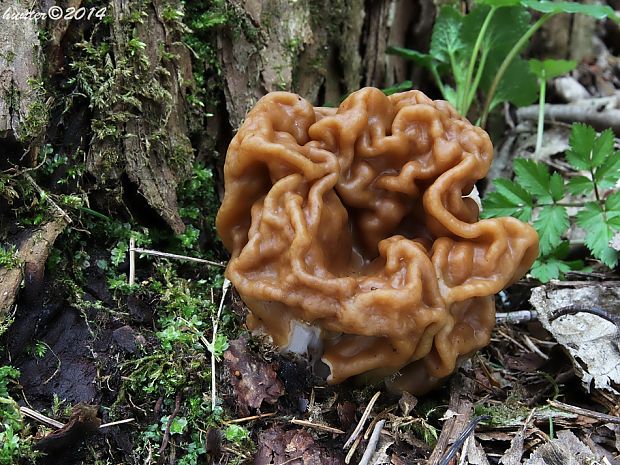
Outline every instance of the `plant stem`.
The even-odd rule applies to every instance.
[[[542,145],[543,134],[544,126],[544,108],[545,104],[546,84],[546,74],[543,68],[541,78],[539,78],[540,83],[539,102],[539,112],[538,119],[537,136],[535,152],[535,160],[538,161],[540,157],[540,152]]]
[[[444,86],[441,80],[437,70],[435,66],[431,66],[430,68],[431,72],[440,91],[443,97],[447,100],[447,96],[446,95]]]
[[[469,94],[467,97],[464,116],[466,116],[472,104],[476,94],[481,78],[483,74],[485,63],[486,65],[486,60],[488,56],[489,50],[485,50],[481,57],[480,62],[473,85],[470,89]]]
[[[472,79],[474,74],[474,70],[480,48],[489,25],[498,7],[493,6],[488,13],[480,30],[474,46],[470,60],[462,95],[462,100],[459,104],[460,108],[458,109],[461,114],[465,116],[469,108],[468,99],[470,92],[471,92],[470,87],[472,83]],[[485,64],[481,62],[479,66],[479,71]],[[475,92],[477,86],[475,85],[472,90]]]
[[[539,18],[519,40],[510,51],[500,66],[492,83],[486,98],[480,122],[481,127],[485,127],[492,102],[500,82],[511,63],[528,41],[541,26],[557,13],[550,12],[545,14]]]

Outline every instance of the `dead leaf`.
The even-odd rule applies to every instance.
[[[280,427],[274,427],[260,433],[258,439],[259,448],[255,457],[254,465],[279,465],[285,463],[288,465],[342,465],[344,462],[342,458],[328,452],[323,448],[316,444],[312,436],[307,432],[303,430],[295,430],[285,431]]]
[[[229,348],[224,355],[225,363],[230,372],[232,387],[242,414],[249,415],[249,409],[258,409],[264,401],[270,403],[276,403],[278,399],[285,391],[272,365],[263,361],[247,351],[247,340],[244,336],[230,342]]]
[[[596,458],[590,449],[584,444],[569,430],[564,430],[557,433],[557,438],[539,447],[523,465],[589,465],[596,462]]]
[[[609,308],[612,313],[614,307],[620,307],[620,289],[596,285],[582,287],[574,289],[568,288],[555,289],[549,285],[534,289],[530,300],[538,312],[541,323],[569,353],[586,390],[590,391],[591,386],[611,392],[615,394],[620,394],[613,386],[620,384],[620,355],[618,329],[614,324],[598,316],[586,313],[562,316],[550,322],[557,309],[571,306],[576,307],[590,308],[594,305]]]

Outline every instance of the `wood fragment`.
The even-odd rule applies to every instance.
[[[517,310],[519,311],[507,312],[500,312],[496,313],[496,323],[515,324],[520,324],[529,322],[537,320],[538,316],[538,312],[531,310]]]
[[[372,457],[377,447],[380,436],[381,431],[385,423],[385,420],[379,420],[376,424],[371,435],[361,460],[360,459],[359,465],[367,465]]]
[[[297,419],[293,419],[289,422],[297,425],[302,426],[308,427],[325,431],[335,434],[345,434],[345,432],[337,428],[331,427],[331,426],[318,423],[314,423],[309,421]]]
[[[208,264],[209,265],[221,267],[226,267],[227,264],[199,258],[188,256],[158,251],[149,249],[138,248],[132,249],[137,253],[175,259],[191,261]]]
[[[59,429],[63,427],[65,424],[44,415],[30,408],[24,406],[20,406],[20,410],[23,415],[27,417],[37,421],[48,426]]]
[[[368,417],[375,403],[379,397],[381,393],[380,391],[377,391],[371,399],[368,404],[362,416],[355,429],[349,438],[344,445],[343,449],[347,449],[354,442],[361,432]]]
[[[581,104],[546,104],[544,110],[544,117],[546,121],[556,121],[568,123],[572,123],[577,122],[589,124],[598,130],[603,130],[611,127],[616,134],[620,134],[620,110],[616,109],[603,109],[602,111],[598,105],[587,105]],[[539,105],[532,105],[517,109],[517,117],[521,120],[538,120]]]
[[[620,424],[620,417],[590,410],[553,400],[547,400],[548,404],[555,408],[579,415],[595,419],[601,422],[608,423],[616,424]]]
[[[135,421],[135,419],[133,418],[127,418],[129,419],[125,419],[112,422],[103,424],[99,427],[100,429],[109,427],[116,426],[123,424],[129,423]]]
[[[269,413],[261,414],[249,416],[224,422],[224,424],[237,424],[251,421],[275,416],[276,412],[273,412]]]

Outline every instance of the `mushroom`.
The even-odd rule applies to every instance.
[[[250,310],[247,322],[250,329],[264,331],[283,349],[312,352],[328,367],[327,382],[338,383],[353,377],[370,380],[386,377],[392,388],[420,394],[430,390],[453,371],[459,359],[488,344],[495,321],[494,294],[523,276],[538,254],[538,236],[532,227],[512,217],[479,220],[479,205],[469,196],[476,182],[487,174],[494,152],[488,134],[462,117],[446,101],[433,101],[417,90],[386,96],[377,88],[364,88],[348,96],[337,109],[316,107],[296,94],[276,91],[265,96],[253,108],[229,146],[224,167],[225,193],[216,223],[218,232],[231,255],[226,274]]]

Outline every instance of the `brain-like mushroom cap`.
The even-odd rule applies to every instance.
[[[510,217],[480,220],[477,202],[467,197],[476,182],[487,174],[494,152],[488,134],[459,115],[448,102],[431,100],[418,90],[387,96],[372,87],[352,93],[338,108],[315,108],[296,94],[277,92],[263,97],[249,114],[229,146],[225,164],[225,195],[217,219],[217,229],[232,256],[226,272],[250,310],[249,327],[265,329],[279,346],[287,346],[293,322],[304,322],[320,330],[324,359],[331,371],[328,381],[339,382],[356,375],[384,376],[399,372],[403,375],[395,380],[398,387],[419,394],[453,371],[458,358],[487,344],[495,321],[493,295],[528,271],[538,252],[538,236],[530,226]]]

